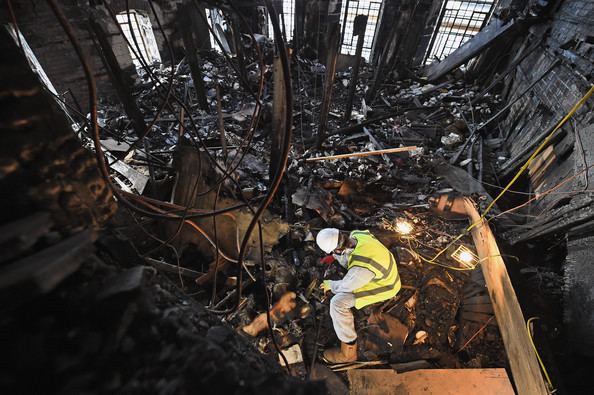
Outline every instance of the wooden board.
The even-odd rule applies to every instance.
[[[474,206],[473,201],[468,198],[463,198],[469,218],[472,224],[479,222],[471,231],[481,264],[481,268],[487,285],[508,358],[513,377],[519,395],[525,395],[549,394],[541,373],[540,368],[525,327],[525,320],[520,307],[495,238],[486,221],[480,219],[480,215]]]
[[[546,161],[530,176],[533,187],[535,190],[539,189],[543,181],[545,176],[548,172],[549,168],[556,162],[557,157],[553,154],[548,157]]]
[[[554,156],[554,148],[551,144],[531,162],[528,167],[528,172],[531,177],[549,158],[549,157]]]
[[[352,370],[348,372],[350,395],[378,395],[382,394],[391,395],[451,395],[470,394],[493,395],[513,395],[514,391],[504,368],[494,368],[492,369],[422,369],[398,374],[393,369],[366,369]]]
[[[489,24],[473,37],[462,45],[440,62],[432,62],[426,69],[426,75],[428,80],[432,82],[442,77],[479,54],[492,45],[507,37],[508,38],[522,28],[525,21],[522,19],[511,20],[506,24],[501,20],[494,17]]]

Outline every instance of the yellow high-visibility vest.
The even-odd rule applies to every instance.
[[[395,296],[401,288],[401,283],[397,268],[396,260],[390,251],[368,231],[355,230],[350,233],[350,237],[357,239],[357,245],[348,259],[347,269],[356,266],[362,267],[372,271],[375,275],[374,279],[369,283],[353,292],[355,296],[355,308],[360,309],[371,304],[387,300]]]

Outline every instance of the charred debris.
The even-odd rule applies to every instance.
[[[350,22],[355,56],[339,53],[345,33],[327,1],[296,6],[293,36],[279,2],[255,2],[249,6],[232,2],[148,2],[135,5],[152,23],[162,60],[148,59],[140,41],[121,20],[131,10],[112,3],[62,6],[49,0],[36,15],[28,5],[14,1],[6,20],[21,31],[7,29],[2,34],[2,50],[10,56],[1,93],[14,110],[2,121],[10,141],[3,150],[1,183],[6,190],[1,238],[3,244],[0,292],[6,312],[1,321],[7,375],[0,387],[60,393],[229,393],[340,393],[357,388],[351,370],[390,369],[399,373],[421,369],[509,368],[510,361],[482,270],[466,216],[455,215],[456,197],[468,196],[493,227],[525,315],[544,315],[537,343],[560,391],[570,392],[581,384],[563,382],[584,375],[574,354],[560,350],[566,343],[590,344],[591,337],[569,340],[592,324],[592,306],[582,306],[593,271],[586,267],[591,198],[570,192],[582,173],[588,190],[589,136],[581,139],[578,129],[588,127],[587,102],[536,157],[529,157],[557,123],[573,108],[592,74],[581,74],[588,39],[555,46],[555,11],[543,6],[493,5],[494,17],[476,36],[450,55],[421,68],[417,53],[428,46],[420,25],[408,30],[419,38],[403,44],[404,24],[368,26],[368,14]],[[355,312],[361,364],[327,367],[317,356],[337,342],[328,311],[330,298],[318,288],[323,279],[340,279],[346,271],[336,264],[324,265],[314,235],[322,228],[368,229],[398,257],[402,289],[394,299]],[[27,36],[36,17],[53,18],[71,57],[85,70],[90,96],[71,90],[68,99],[30,69],[35,54],[45,63],[37,38]],[[439,9],[421,12],[385,3],[385,19],[399,10],[410,20],[439,24]],[[564,78],[563,72],[578,80],[551,110],[546,86]],[[362,58],[365,30],[376,29],[376,49]],[[500,194],[519,169],[526,171],[508,193]],[[78,16],[91,15],[82,38]],[[75,58],[76,45],[83,46],[81,58]],[[576,144],[582,148],[582,156],[572,154]],[[584,313],[585,324],[574,323]],[[61,74],[53,67],[49,78]],[[565,195],[550,194],[560,188]]]

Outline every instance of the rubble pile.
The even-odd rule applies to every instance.
[[[345,230],[368,229],[398,257],[398,270],[404,287],[394,299],[356,312],[356,327],[360,337],[360,355],[370,362],[395,364],[421,360],[432,367],[488,367],[505,365],[505,353],[477,264],[468,268],[450,257],[458,244],[473,249],[469,235],[453,241],[465,230],[466,221],[442,219],[430,210],[435,195],[485,192],[466,185],[475,175],[489,180],[492,174],[481,166],[487,155],[498,155],[496,146],[480,145],[480,157],[458,159],[461,147],[473,138],[473,127],[488,117],[499,100],[483,98],[476,105],[474,90],[458,80],[435,86],[409,80],[387,82],[374,102],[365,104],[365,78],[373,74],[369,65],[363,68],[355,102],[361,104],[348,123],[341,120],[350,71],[339,73],[334,85],[328,126],[319,150],[315,146],[325,69],[316,62],[294,56],[294,141],[283,186],[261,220],[263,240],[260,246],[257,229],[252,233],[242,266],[238,264],[241,242],[255,210],[270,181],[269,161],[273,92],[270,64],[251,62],[245,71],[247,85],[241,83],[223,56],[213,51],[202,54],[204,92],[199,92],[184,61],[172,68],[152,68],[159,81],[146,74],[136,82],[134,93],[150,129],[142,144],[120,106],[104,103],[100,110],[101,137],[117,185],[136,196],[134,203],[181,215],[173,220],[154,218],[122,209],[114,223],[117,239],[133,246],[146,272],[168,277],[168,286],[148,281],[157,300],[126,301],[117,307],[123,311],[112,352],[134,353],[140,358],[155,358],[182,370],[212,364],[222,343],[239,357],[243,344],[250,344],[261,353],[290,365],[295,376],[316,375],[318,353],[337,342],[328,312],[330,298],[318,288],[323,279],[340,279],[345,272],[338,264],[323,265],[314,240],[318,229],[331,226]],[[174,330],[186,343],[162,350],[143,350],[142,338],[163,336]],[[146,376],[126,379],[126,385],[153,385],[176,389],[188,384],[176,382],[177,371],[170,382],[152,383]],[[248,91],[257,91],[260,71],[265,72],[261,107]],[[365,155],[374,150],[415,146],[397,154]],[[221,216],[198,218],[198,210],[213,210],[228,208]],[[147,316],[154,324],[141,328],[134,325],[136,315]],[[366,156],[332,160],[319,157],[358,153]],[[252,371],[239,371],[239,364],[230,373],[236,382]],[[171,100],[163,104],[171,82],[171,91],[185,106]],[[114,258],[120,242],[102,246]],[[192,352],[196,347],[214,350],[212,356]],[[208,109],[200,109],[199,94],[206,94]],[[264,360],[251,362],[259,369],[266,369]],[[269,383],[245,376],[246,383]],[[205,359],[198,361],[180,356],[184,353]],[[115,376],[105,383],[118,383],[122,378]],[[481,298],[481,311],[476,311],[476,298]],[[404,222],[409,229],[403,233],[398,224]],[[467,167],[470,175],[455,165]]]
[[[84,262],[80,270],[42,302],[25,304],[18,315],[7,315],[0,324],[4,333],[19,333],[18,341],[3,342],[5,356],[19,356],[16,360],[4,361],[6,377],[2,383],[2,388],[18,388],[25,393],[135,393],[188,394],[198,391],[202,393],[258,393],[262,391],[276,391],[296,393],[323,393],[323,384],[284,379],[277,364],[273,360],[253,352],[249,343],[234,335],[232,330],[215,315],[180,291],[179,287],[150,267],[143,264],[129,244],[113,236],[106,236],[98,241],[100,250],[113,252],[114,257],[104,253],[92,257]],[[42,372],[41,376],[31,379],[30,372]],[[22,327],[19,320],[29,323],[26,329]],[[175,342],[167,341],[175,337]]]
[[[173,249],[163,248],[149,240],[140,244],[145,251],[155,251],[148,262],[170,273],[172,281],[220,316],[263,353],[275,355],[277,345],[305,375],[317,351],[336,342],[328,312],[328,300],[318,288],[322,279],[340,279],[345,272],[336,265],[325,266],[318,263],[321,256],[315,245],[314,234],[321,228],[331,226],[346,230],[369,229],[399,257],[399,271],[404,287],[395,299],[357,313],[357,323],[362,341],[361,352],[367,359],[401,363],[425,358],[440,367],[503,366],[505,355],[492,311],[475,312],[465,308],[465,300],[477,296],[473,272],[450,258],[452,240],[464,230],[465,222],[442,219],[429,210],[432,196],[455,192],[459,186],[444,174],[447,164],[471,133],[465,117],[475,117],[473,125],[488,118],[498,99],[473,105],[474,91],[462,82],[450,82],[439,86],[425,85],[412,81],[395,81],[382,89],[376,110],[364,103],[365,87],[361,81],[357,97],[364,107],[353,115],[359,122],[345,125],[338,116],[330,116],[327,138],[319,151],[309,148],[316,132],[316,120],[323,83],[323,65],[297,57],[292,64],[300,69],[295,75],[295,142],[286,175],[284,194],[269,207],[271,217],[263,223],[263,229],[269,229],[272,217],[281,218],[289,225],[274,228],[275,242],[265,245],[265,272],[261,273],[258,254],[251,254],[241,281],[236,265],[221,256],[224,252],[236,259],[233,249],[242,239],[221,220],[216,226],[220,254],[191,229],[183,228],[177,238],[174,225]],[[251,199],[265,192],[269,177],[267,156],[269,119],[264,117],[248,150],[233,175],[214,192],[220,173],[204,160],[196,194],[213,194],[208,200],[192,200],[196,207],[210,207],[218,201],[222,208],[224,199]],[[204,79],[212,109],[217,105],[212,81],[218,80],[225,120],[225,137],[241,146],[250,117],[255,104],[233,79],[222,57],[211,54],[203,59]],[[184,194],[190,193],[192,182],[178,166],[189,161],[177,147],[195,140],[190,132],[192,125],[185,121],[183,139],[171,138],[179,129],[179,123],[162,115],[156,123],[162,137],[150,141],[152,151],[169,154],[160,158],[168,163],[167,177],[177,178],[174,190],[185,184]],[[200,111],[190,98],[203,139],[211,142],[213,156],[224,164],[215,116]],[[318,156],[365,152],[415,144],[417,148],[408,152],[333,160],[310,161]],[[340,115],[349,74],[345,72],[335,81],[331,112]],[[174,91],[187,95],[192,86],[188,69],[182,64],[177,67]],[[266,309],[267,299],[262,286],[262,274],[271,300],[270,316],[274,341],[270,338]],[[482,167],[477,159],[465,159],[456,163],[477,172]],[[412,234],[398,234],[397,223],[403,220],[411,224]],[[145,84],[138,84],[139,95],[149,98],[156,93]],[[142,108],[147,114],[159,107],[157,99]],[[207,222],[198,222],[211,236],[214,228]],[[472,242],[466,235],[460,242],[472,250]],[[267,78],[263,92],[272,92],[271,80]],[[236,300],[239,287],[242,291],[242,300]],[[368,65],[362,75],[372,73]],[[439,259],[430,259],[443,250]],[[273,98],[265,94],[265,104]],[[185,205],[191,200],[175,201]]]

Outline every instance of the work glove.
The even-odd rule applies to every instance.
[[[320,263],[328,265],[334,262],[335,261],[335,257],[333,255],[329,255],[325,257],[320,259]]]
[[[320,286],[321,289],[323,290],[324,294],[330,291],[331,291],[331,280],[324,280]]]

